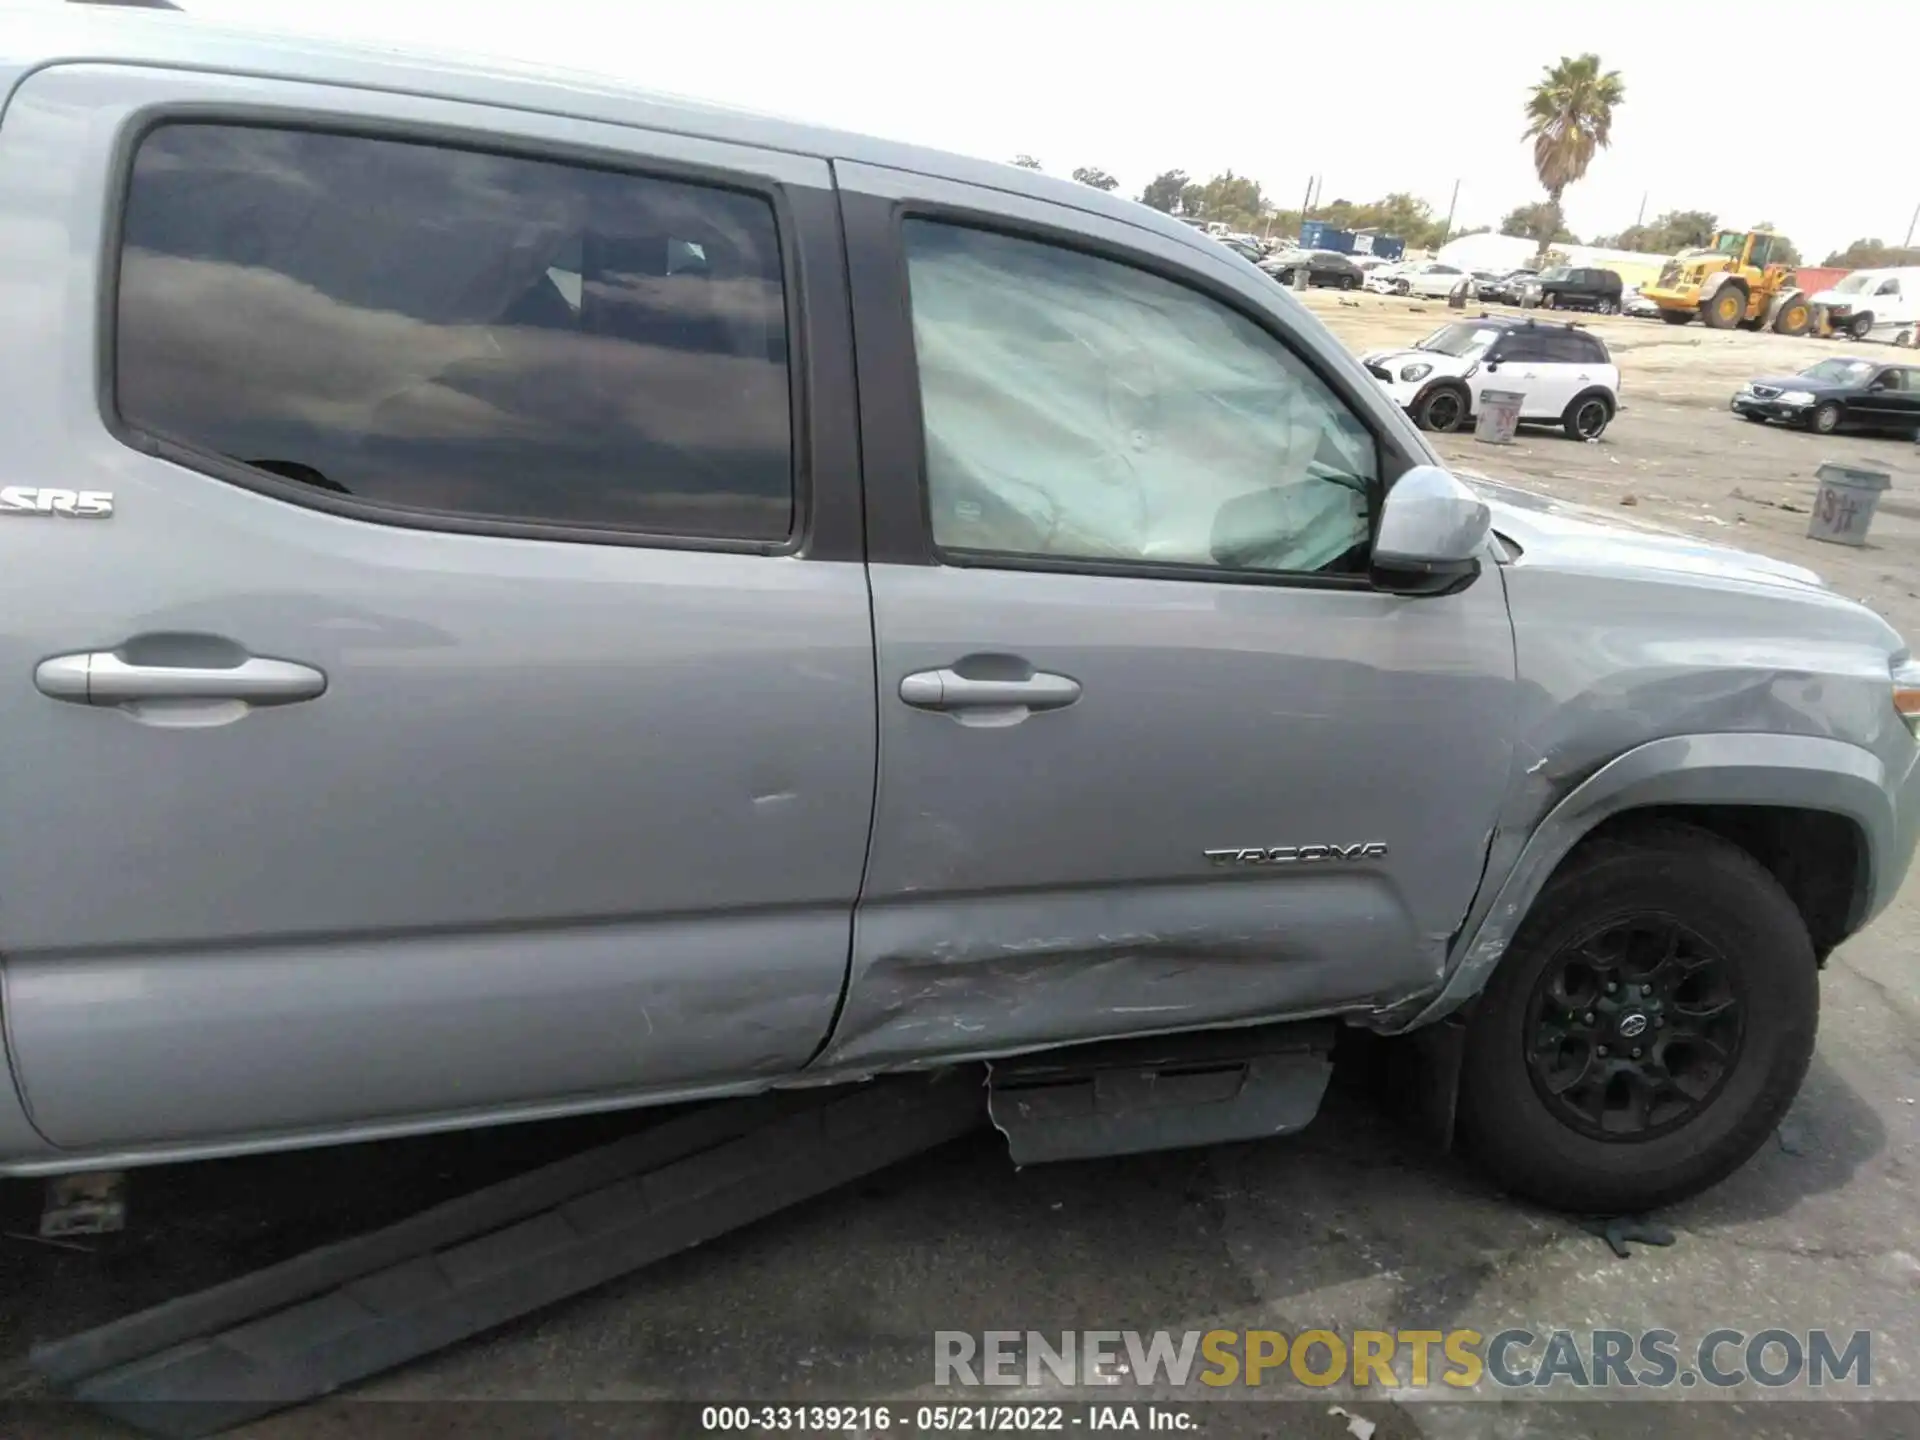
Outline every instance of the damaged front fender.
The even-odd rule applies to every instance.
[[[1747,805],[1795,808],[1839,814],[1857,824],[1866,838],[1869,861],[1867,911],[1886,884],[1887,859],[1901,848],[1894,792],[1881,759],[1863,747],[1825,737],[1763,733],[1728,733],[1674,736],[1647,742],[1608,763],[1564,797],[1529,834],[1502,882],[1479,896],[1449,960],[1449,978],[1438,996],[1390,1030],[1410,1029],[1433,1022],[1456,1010],[1484,987],[1541,890],[1573,848],[1606,820],[1632,810],[1675,805]]]

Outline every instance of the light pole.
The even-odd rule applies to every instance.
[[[1904,243],[1902,248],[1911,248],[1916,227],[1920,227],[1920,204],[1917,204],[1914,214],[1910,222]]]
[[[1456,178],[1442,235],[1442,246],[1446,243],[1451,233],[1451,228],[1457,208],[1457,203],[1461,181]]]

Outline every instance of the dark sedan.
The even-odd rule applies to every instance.
[[[1261,268],[1285,285],[1291,285],[1296,272],[1303,266],[1307,269],[1308,285],[1357,290],[1363,282],[1366,273],[1348,257],[1337,252],[1321,250],[1291,250],[1272,255],[1262,262]]]
[[[1510,304],[1518,304],[1521,296],[1521,288],[1526,282],[1537,278],[1537,271],[1520,269],[1482,281],[1476,275],[1475,299]]]
[[[1827,435],[1841,429],[1873,430],[1920,437],[1920,365],[1887,364],[1871,360],[1842,357],[1822,360],[1792,377],[1766,377],[1750,381],[1730,399],[1733,412],[1755,422],[1780,421]]]

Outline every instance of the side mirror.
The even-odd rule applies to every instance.
[[[1479,553],[1490,530],[1491,510],[1469,488],[1442,468],[1422,465],[1407,471],[1386,495],[1372,552],[1371,579],[1377,589],[1408,596],[1445,595],[1463,588],[1480,574]]]

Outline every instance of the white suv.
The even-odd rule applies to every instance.
[[[1572,439],[1598,440],[1618,409],[1619,373],[1602,339],[1577,325],[1483,315],[1478,318],[1444,325],[1409,350],[1378,351],[1361,357],[1368,371],[1423,429],[1446,432],[1461,428],[1480,408],[1480,396],[1487,389],[1521,394],[1521,422],[1561,424]]]

